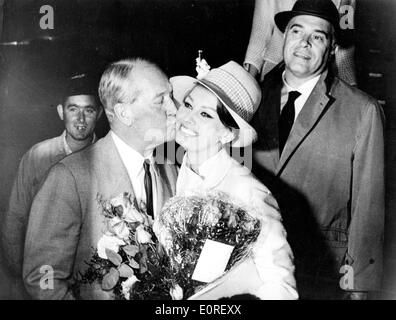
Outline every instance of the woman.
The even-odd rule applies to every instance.
[[[224,192],[240,202],[255,208],[260,213],[258,217],[262,222],[261,232],[253,251],[255,265],[262,282],[258,290],[249,293],[253,294],[262,299],[297,299],[297,295],[293,273],[294,269],[291,250],[286,240],[286,236],[276,202],[267,188],[256,179],[248,169],[229,156],[225,148],[229,143],[234,147],[244,147],[250,145],[256,138],[256,132],[248,123],[257,109],[261,98],[261,90],[253,77],[238,64],[232,61],[220,67],[210,70],[206,75],[199,79],[183,76],[171,78],[174,97],[178,106],[176,132],[176,140],[186,151],[177,181],[176,190],[176,195],[189,195],[198,190],[214,190]]]

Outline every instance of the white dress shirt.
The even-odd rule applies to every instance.
[[[294,121],[296,120],[298,115],[301,111],[303,107],[320,78],[321,74],[309,80],[297,88],[291,87],[287,82],[285,78],[285,72],[283,72],[282,77],[283,83],[284,83],[283,87],[281,91],[281,101],[280,108],[281,112],[287,101],[289,92],[294,91],[298,91],[301,95],[296,99],[294,104],[295,106],[295,116]]]
[[[143,202],[146,206],[146,194],[144,184],[144,178],[145,172],[143,166],[145,159],[142,155],[130,146],[112,131],[111,130],[111,135],[125,167],[128,173],[135,195],[136,200],[139,205]],[[154,164],[154,159],[152,154],[148,159],[150,162],[150,172],[152,177],[153,197],[153,210],[156,214],[157,200],[157,189],[158,173]]]

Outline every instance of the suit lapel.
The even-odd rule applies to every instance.
[[[306,138],[312,131],[320,119],[332,99],[327,93],[328,84],[332,77],[330,74],[328,79],[328,73],[324,72],[312,92],[298,116],[293,126],[276,169],[277,176],[281,175],[281,174],[288,162]]]
[[[105,185],[99,187],[104,190],[105,193],[112,196],[116,196],[123,192],[128,192],[134,197],[135,197],[132,185],[125,167],[120,156],[112,138],[110,132],[102,139],[102,143],[99,154],[99,159],[101,159],[101,163],[100,170],[99,174],[102,176],[102,180]]]

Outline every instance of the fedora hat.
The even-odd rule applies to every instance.
[[[169,79],[173,87],[173,95],[178,107],[183,103],[187,93],[195,86],[199,84],[206,88],[215,95],[229,112],[239,127],[236,131],[236,136],[231,143],[234,147],[242,147],[247,146],[254,142],[257,138],[257,134],[255,130],[249,123],[257,109],[261,100],[261,90],[256,80],[241,66],[233,61],[231,61],[219,67],[211,69],[206,75],[199,79],[187,76],[176,76]]]
[[[340,26],[339,28],[340,20],[339,13],[334,3],[330,0],[298,0],[294,5],[291,11],[285,11],[277,13],[274,18],[276,24],[280,31],[283,32],[285,31],[287,25],[292,18],[299,15],[309,15],[318,17],[326,20],[330,22],[334,27],[337,36],[340,32]]]

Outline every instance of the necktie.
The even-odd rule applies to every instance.
[[[279,151],[281,155],[283,150],[283,149],[288,137],[294,122],[295,112],[295,104],[294,106],[295,100],[302,94],[297,91],[291,91],[289,93],[287,102],[283,108],[280,116],[278,126],[279,124]]]
[[[153,218],[154,219],[153,201],[152,176],[151,178],[150,167],[150,160],[146,159],[143,164],[144,172],[145,170],[144,180],[144,184],[146,195],[146,204],[147,214]]]

